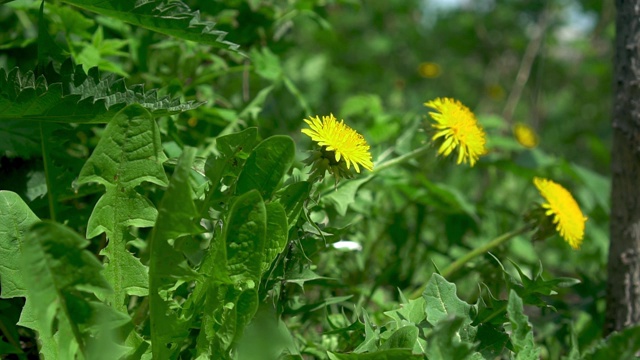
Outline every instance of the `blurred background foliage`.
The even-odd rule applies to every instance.
[[[275,134],[290,134],[298,144],[296,168],[300,169],[311,142],[299,133],[305,117],[332,113],[366,136],[376,162],[409,152],[430,140],[426,102],[437,97],[455,97],[473,110],[488,133],[490,153],[473,168],[455,165],[450,159],[435,157],[437,148],[413,163],[341,183],[336,191],[330,178],[320,187],[316,200],[309,203],[309,216],[328,234],[324,239],[303,231],[300,251],[311,260],[310,273],[300,274],[306,292],[295,286],[279,289],[279,310],[309,352],[348,348],[355,341],[327,332],[340,321],[345,307],[355,314],[364,306],[374,320],[384,318],[383,312],[398,306],[399,290],[407,294],[424,284],[432,273],[478,245],[521,225],[521,216],[533,203],[542,201],[532,184],[533,175],[551,178],[571,190],[589,219],[582,249],[575,252],[557,236],[535,244],[522,235],[493,253],[510,269],[509,258],[529,272],[541,263],[546,275],[579,277],[581,283],[547,299],[558,311],[530,309],[538,343],[545,345],[545,358],[560,358],[574,330],[583,348],[600,338],[604,307],[605,262],[608,246],[611,74],[614,9],[613,0],[447,0],[397,0],[375,1],[343,0],[190,0],[185,3],[228,33],[225,39],[240,45],[241,54],[168,37],[52,1],[45,3],[45,23],[38,23],[39,2],[19,0],[0,7],[0,68],[36,68],[38,31],[46,31],[52,38],[49,61],[70,56],[78,63],[123,76],[129,85],[144,83],[146,88],[207,104],[178,117],[160,119],[166,154],[174,159],[185,145],[198,146],[200,157],[212,154],[216,137],[257,125],[263,138]],[[0,138],[2,149],[0,188],[20,192],[38,216],[47,217],[40,160],[17,156],[10,144]],[[495,297],[507,297],[497,263],[486,255],[455,275],[459,296],[471,303],[479,297],[479,283],[486,283]],[[65,129],[72,134],[62,146],[63,156],[78,161],[65,163],[72,178],[96,144],[102,128],[90,125],[75,125]],[[81,227],[98,196],[75,197],[70,183],[67,205],[73,209],[64,220]],[[512,135],[516,123],[526,124],[538,134],[539,144],[532,149],[520,145]],[[341,240],[358,241],[362,251],[347,251],[324,245]],[[293,177],[304,177],[303,172],[294,169]],[[37,143],[38,134],[26,133]]]

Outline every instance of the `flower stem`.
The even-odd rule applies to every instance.
[[[432,147],[429,145],[425,145],[410,152],[395,158],[389,160],[382,163],[383,164],[376,165],[373,171],[374,174],[393,166],[406,162],[421,155]]]
[[[466,254],[451,264],[440,273],[445,278],[449,277],[464,266],[468,262],[478,256],[483,254],[516,236],[524,233],[530,230],[530,225],[526,225],[518,229],[501,235],[500,235],[482,246],[475,249]],[[412,299],[420,297],[426,287],[426,284],[412,293],[410,297]]]

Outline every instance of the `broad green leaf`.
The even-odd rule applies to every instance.
[[[343,216],[345,215],[350,204],[354,202],[357,191],[359,187],[373,178],[374,176],[370,175],[363,178],[354,180],[350,180],[346,182],[336,190],[332,189],[329,193],[322,197],[322,203],[330,203],[334,205],[339,215]]]
[[[211,207],[221,210],[225,208],[233,189],[222,192],[221,189],[222,184],[229,185],[235,182],[252,150],[256,146],[258,133],[257,128],[253,127],[237,133],[221,136],[216,139],[216,147],[220,154],[218,157],[210,156],[207,160],[205,167],[205,174],[211,184],[202,208],[203,216],[207,216],[206,211]]]
[[[473,339],[467,340],[463,338],[461,332],[465,327],[466,319],[455,315],[451,315],[439,321],[432,330],[427,337],[427,345],[425,351],[428,359],[439,360],[458,359],[479,358],[473,351]]]
[[[73,355],[74,342],[86,357],[86,345],[95,333],[92,329],[104,315],[118,320],[110,324],[115,328],[121,325],[129,319],[93,300],[94,294],[103,296],[111,290],[101,273],[102,267],[94,255],[83,249],[90,243],[65,226],[51,222],[43,222],[34,224],[26,236],[25,246],[30,249],[22,255],[22,269],[27,290],[27,298],[33,310],[40,335],[46,339],[51,338],[56,330],[55,323],[59,335],[55,336],[60,357]]]
[[[277,135],[266,139],[256,146],[247,160],[242,171],[238,177],[237,188],[237,194],[243,194],[253,189],[258,190],[263,199],[270,199],[277,186],[291,166],[295,153],[295,145],[292,139],[288,136]]]
[[[476,350],[483,355],[485,359],[494,359],[502,354],[509,340],[509,336],[505,332],[501,324],[498,326],[491,324],[480,323],[478,327],[477,335],[475,340],[479,342]]]
[[[443,320],[450,319],[453,315],[464,320],[460,332],[461,341],[472,343],[475,337],[477,328],[471,325],[472,321],[471,314],[471,305],[459,299],[456,294],[456,285],[447,281],[440,275],[434,272],[422,295],[426,303],[426,318],[428,322],[434,325]]]
[[[539,359],[540,355],[540,349],[535,345],[533,337],[533,331],[527,317],[523,311],[523,304],[522,300],[512,288],[509,295],[509,300],[507,309],[508,317],[511,323],[512,331],[510,336],[516,355],[516,359],[521,359],[530,360]]]
[[[267,226],[267,215],[265,205],[258,191],[252,190],[236,198],[231,208],[224,231],[224,237],[227,248],[227,266],[230,277],[238,286],[252,288],[257,286],[261,276],[261,265],[263,261]]]
[[[426,319],[425,304],[425,300],[422,296],[421,298],[409,300],[408,302],[401,305],[399,309],[384,312],[384,314],[395,320],[398,327],[400,327],[403,322],[408,322],[414,324],[419,324]]]
[[[0,155],[8,157],[20,157],[26,159],[41,154],[40,143],[40,128],[34,127],[32,123],[19,120],[2,120],[0,123]]]
[[[103,15],[109,16],[128,23],[170,36],[205,44],[224,49],[236,51],[240,46],[222,39],[224,39],[226,32],[214,29],[215,23],[208,21],[201,21],[199,11],[192,11],[186,4],[181,1],[149,0],[142,2],[134,2],[126,0],[118,0],[98,2],[90,0],[64,0],[63,2]]]
[[[26,290],[21,269],[21,259],[25,245],[25,237],[28,230],[32,225],[39,221],[38,217],[34,214],[24,201],[15,193],[8,191],[0,191],[0,264],[0,287],[2,291],[1,298],[26,297]]]
[[[308,200],[311,189],[311,183],[304,181],[299,181],[291,184],[282,189],[277,200],[284,208],[288,223],[288,228],[291,229],[297,222],[305,202]]]
[[[262,273],[267,227],[267,209],[260,195],[257,190],[252,190],[234,199],[232,204],[223,230],[222,241],[227,246],[224,251],[216,250],[220,254],[226,253],[226,273],[222,275],[230,278],[232,284],[222,284],[223,278],[209,281],[209,285],[202,285],[207,291],[201,329],[197,344],[198,355],[224,359],[229,358],[229,351],[234,341],[240,338],[243,330],[255,313],[258,304],[257,291]],[[216,246],[216,239],[211,246]]]
[[[367,353],[358,353],[342,354],[338,353],[328,352],[329,359],[334,360],[395,360],[418,359],[424,359],[423,355],[417,355],[412,353],[410,349],[387,349],[389,350],[384,350]]]
[[[177,281],[191,281],[198,278],[198,274],[190,267],[183,255],[172,246],[172,241],[182,236],[197,234],[204,230],[197,224],[199,214],[191,197],[192,192],[189,180],[189,173],[196,154],[196,148],[186,147],[181,156],[158,208],[159,213],[154,227],[152,231],[149,246],[150,259],[149,264],[149,304],[150,314],[152,349],[153,356],[160,359],[169,358],[177,351],[182,340],[188,336],[188,322],[181,318],[178,310],[180,305],[173,297],[173,292]]]
[[[594,346],[584,353],[582,359],[591,360],[631,359],[637,358],[637,354],[640,349],[640,326],[634,326],[611,334],[605,339],[600,341]]]
[[[236,156],[246,160],[257,143],[258,131],[256,127],[251,127],[242,131],[235,133],[218,137],[216,140],[216,147],[223,157],[228,158]]]
[[[193,109],[202,104],[190,101],[185,103],[165,97],[160,97],[155,90],[145,92],[141,84],[127,89],[124,79],[111,76],[101,77],[96,67],[85,73],[80,65],[74,66],[68,58],[62,65],[58,73],[51,64],[45,69],[43,74],[36,77],[33,71],[23,72],[17,67],[8,72],[0,68],[0,123],[20,120],[71,123],[107,123],[121,110],[127,105],[138,104],[144,107],[155,117],[174,114]],[[4,142],[19,145],[25,141],[20,132],[4,138]]]
[[[387,340],[380,348],[381,350],[388,349],[393,349],[404,348],[413,349],[418,339],[419,330],[416,326],[410,325],[409,325],[396,329],[393,333]]]
[[[280,203],[274,202],[265,205],[267,216],[267,225],[264,252],[264,256],[262,263],[261,271],[265,272],[278,255],[283,252],[287,244],[288,238],[288,228],[287,219],[284,208]]]
[[[138,105],[130,105],[119,112],[107,126],[96,148],[81,170],[78,180],[78,184],[93,182],[103,185],[106,191],[96,204],[89,220],[87,228],[87,237],[94,237],[106,232],[109,242],[103,253],[108,260],[105,275],[115,291],[109,299],[118,310],[125,311],[125,298],[127,294],[142,296],[147,295],[148,283],[147,268],[126,249],[128,226],[145,227],[153,226],[158,213],[149,200],[140,195],[135,188],[145,181],[166,187],[167,180],[162,164],[167,159],[162,150],[159,131],[155,121],[147,110]]]

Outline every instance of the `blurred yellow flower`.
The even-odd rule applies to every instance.
[[[440,76],[441,72],[441,68],[439,64],[431,62],[424,62],[419,65],[418,70],[420,76],[427,78],[436,78]]]
[[[360,173],[360,166],[372,171],[373,169],[372,157],[369,151],[370,148],[363,136],[345,124],[342,119],[339,123],[332,113],[330,116],[323,116],[321,121],[318,116],[303,120],[312,128],[300,130],[310,137],[327,151],[334,153],[336,163],[339,163],[343,158],[349,170],[352,163],[357,173]]]
[[[525,124],[521,123],[517,123],[513,129],[514,136],[519,143],[523,146],[530,149],[535,148],[538,144],[538,137],[534,130],[529,126]]]
[[[547,202],[541,205],[546,210],[545,214],[550,217],[553,216],[553,223],[556,224],[556,229],[559,233],[570,246],[575,249],[579,248],[582,242],[584,235],[585,223],[587,219],[583,214],[573,196],[562,186],[550,180],[535,177],[533,182],[542,196]]]
[[[435,141],[443,136],[444,140],[437,153],[446,156],[452,153],[454,149],[458,148],[458,153],[457,164],[468,161],[472,167],[481,155],[486,154],[486,136],[484,131],[471,111],[457,100],[449,98],[438,98],[434,100],[426,102],[424,105],[438,111],[429,113],[436,123],[431,126],[437,130],[431,141]]]

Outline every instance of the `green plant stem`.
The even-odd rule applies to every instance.
[[[390,167],[404,163],[421,155],[427,152],[431,147],[430,145],[425,145],[410,152],[393,159],[386,161],[381,164],[377,165],[373,171],[374,175]]]
[[[440,273],[445,278],[449,277],[464,266],[468,262],[476,257],[485,253],[518,235],[522,234],[530,230],[530,226],[526,225],[518,229],[501,235],[495,238],[482,246],[475,249],[466,254],[451,264]],[[412,293],[410,297],[412,299],[420,297],[426,286],[426,284]]]
[[[56,205],[53,185],[52,180],[53,173],[52,173],[49,147],[47,143],[48,139],[45,135],[44,126],[42,122],[40,122],[41,147],[47,188],[47,196],[49,208],[50,216],[50,220],[56,221]]]

